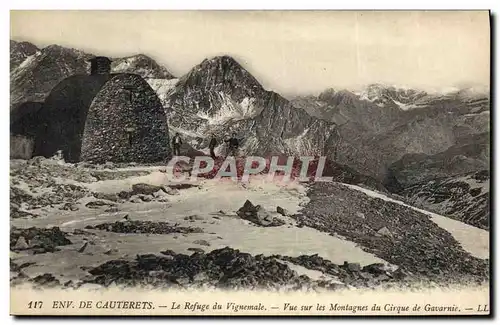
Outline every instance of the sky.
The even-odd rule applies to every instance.
[[[489,87],[490,69],[490,38],[489,13],[485,11],[255,11],[11,11],[11,39],[31,42],[41,47],[53,44],[76,48],[93,54],[117,57],[142,53],[150,56],[176,76],[181,76],[205,59],[219,55],[230,55],[259,80],[265,88],[287,95],[317,94],[327,88],[355,90],[368,84],[378,83],[419,88],[425,90],[436,90],[457,86],[480,85]]]

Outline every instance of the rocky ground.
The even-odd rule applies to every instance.
[[[52,286],[70,288],[124,286],[142,286],[167,288],[254,288],[296,290],[335,290],[348,288],[411,287],[462,282],[484,282],[489,280],[489,248],[485,231],[457,223],[452,226],[409,207],[368,195],[354,186],[339,183],[291,184],[269,183],[256,178],[245,184],[228,181],[202,180],[195,182],[170,183],[162,166],[107,165],[99,166],[65,164],[56,160],[36,158],[29,161],[11,161],[11,236],[10,241],[11,285],[30,283],[40,287]]]
[[[309,193],[310,201],[300,213],[294,217],[304,225],[327,232],[338,234],[361,245],[363,249],[419,277],[426,277],[438,282],[485,281],[489,276],[489,260],[470,255],[454,237],[451,233],[441,227],[427,215],[396,203],[390,202],[377,197],[371,197],[361,192],[354,192],[346,190],[346,185],[338,184],[316,183],[311,186]]]

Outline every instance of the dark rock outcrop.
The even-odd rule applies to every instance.
[[[132,185],[132,194],[138,194],[151,195],[163,189],[161,188],[163,187],[154,185],[143,183],[140,183]]]
[[[105,286],[114,284],[128,286],[147,286],[173,288],[185,288],[194,287],[232,289],[244,289],[315,290],[319,289],[334,290],[345,289],[349,286],[360,288],[396,285],[401,283],[412,285],[417,279],[409,272],[382,264],[374,264],[363,267],[356,263],[335,264],[316,255],[294,257],[277,255],[269,256],[258,255],[254,256],[225,246],[225,248],[214,250],[206,254],[200,249],[190,248],[194,253],[190,256],[169,251],[164,251],[160,256],[151,254],[139,255],[134,261],[120,260],[111,260],[87,271],[93,276],[84,283],[95,283]],[[305,275],[299,275],[289,263],[325,273],[326,278],[314,280]]]
[[[70,240],[66,238],[66,233],[62,232],[57,226],[49,229],[39,228],[33,227],[25,229],[15,228],[17,227],[11,227],[10,236],[10,250],[29,249],[36,253],[54,252],[58,246],[63,246],[72,244]]]
[[[191,256],[172,253],[163,256],[149,255],[139,255],[135,261],[116,260],[108,262],[90,270],[89,273],[93,275],[93,279],[88,282],[101,284],[107,286],[113,283],[120,285],[150,285],[164,287],[180,287],[209,285],[209,287],[224,288],[277,288],[288,283],[293,283],[297,276],[285,265],[272,258],[256,257],[227,247],[222,249],[215,250],[207,254],[196,252]]]
[[[246,200],[243,206],[237,211],[237,215],[241,218],[249,221],[259,226],[266,227],[270,227],[281,226],[285,224],[285,222],[278,218],[274,217],[260,205],[255,206],[248,200]]]
[[[116,204],[112,202],[100,200],[94,200],[96,201],[91,201],[85,204],[85,205],[87,208],[96,209],[106,206],[115,206]]]
[[[186,227],[180,227],[176,225],[172,225],[166,222],[139,221],[133,220],[126,220],[124,221],[119,221],[112,223],[104,223],[92,226],[90,225],[86,226],[85,229],[96,229],[103,230],[111,232],[120,233],[134,233],[157,234],[184,233],[184,234],[193,233],[201,233],[204,231],[200,228]]]

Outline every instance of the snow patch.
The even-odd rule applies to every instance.
[[[89,183],[76,184],[87,187],[90,190],[94,192],[109,193],[116,193],[122,191],[130,191],[133,184],[141,183],[145,183],[158,186],[162,186],[168,183],[168,179],[167,174],[159,171],[156,171],[144,176],[140,176],[117,180],[105,180]]]
[[[458,182],[463,182],[468,184],[470,188],[471,189],[481,188],[481,193],[484,193],[489,192],[490,188],[489,182],[487,181],[480,181],[474,178],[471,175],[467,176],[463,176],[449,181],[453,183]]]
[[[244,119],[250,118],[256,115],[256,111],[254,106],[255,98],[250,98],[246,97],[239,103],[235,102],[228,96],[222,92],[219,92],[218,95],[221,105],[220,109],[216,113],[212,115],[201,111],[197,113],[197,117],[201,118],[207,121],[209,125],[218,125],[226,123],[227,121],[234,120],[236,121]]]
[[[39,56],[41,56],[42,52],[41,51],[37,51],[36,53],[30,56],[27,56],[25,60],[13,71],[12,76],[16,75],[20,73],[33,63],[34,63]]]
[[[252,98],[246,97],[241,101],[240,105],[242,109],[243,117],[246,118],[250,118],[256,115],[256,111],[254,106],[255,100],[255,98]]]
[[[146,80],[150,86],[154,89],[159,91],[163,93],[165,93],[169,91],[175,87],[179,80],[180,79],[163,79],[147,78]]]
[[[172,91],[178,83],[179,79],[161,79],[147,78],[146,80],[152,89],[156,92],[162,103],[165,108],[165,106],[167,101]]]
[[[129,58],[122,60],[119,64],[114,67],[115,72],[116,71],[120,71],[129,69],[132,65],[132,61],[134,61],[130,58]]]
[[[295,152],[304,154],[308,153],[314,148],[314,144],[309,139],[305,139],[305,138],[309,131],[309,128],[306,128],[300,135],[293,137],[288,138],[283,140],[288,148],[292,151]]]
[[[393,99],[391,100],[401,109],[405,111],[418,107],[417,105],[411,104],[405,104],[400,102]]]
[[[486,111],[482,111],[479,113],[475,113],[465,114],[462,116],[467,117],[471,117],[483,115],[490,115],[490,111],[488,110],[484,110]]]

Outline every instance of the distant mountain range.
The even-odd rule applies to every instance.
[[[378,181],[394,192],[406,194],[405,189],[438,178],[489,170],[490,103],[489,92],[470,88],[453,90],[441,93],[428,93],[421,90],[376,84],[370,85],[359,91],[327,89],[318,96],[300,96],[289,100],[278,94],[264,89],[257,79],[230,56],[219,56],[205,60],[180,77],[176,77],[148,56],[140,54],[124,58],[113,58],[113,72],[129,72],[138,74],[145,78],[161,99],[168,119],[170,131],[181,133],[189,149],[206,151],[209,136],[212,132],[221,138],[234,131],[242,140],[242,153],[249,155],[292,154],[297,155],[326,155],[338,163]],[[51,45],[41,49],[31,43],[10,41],[11,111],[24,102],[42,102],[54,86],[65,78],[75,74],[87,74],[89,69],[88,59],[95,55],[74,49]]]
[[[475,135],[483,134],[489,140],[490,124],[489,94],[461,90],[443,94],[428,94],[422,91],[395,88],[378,85],[369,85],[366,92],[355,93],[346,90],[336,91],[329,89],[317,96],[298,97],[292,100],[293,105],[304,109],[311,115],[337,124],[339,134],[341,138],[336,161],[351,166],[365,173],[384,180],[388,175],[388,168],[395,162],[409,154],[435,155],[453,146],[459,146],[460,142]],[[468,156],[468,152],[461,152],[469,158],[479,160],[478,164],[489,164],[489,160],[484,158],[490,156],[486,150],[482,155]],[[484,145],[479,148],[487,150]]]

